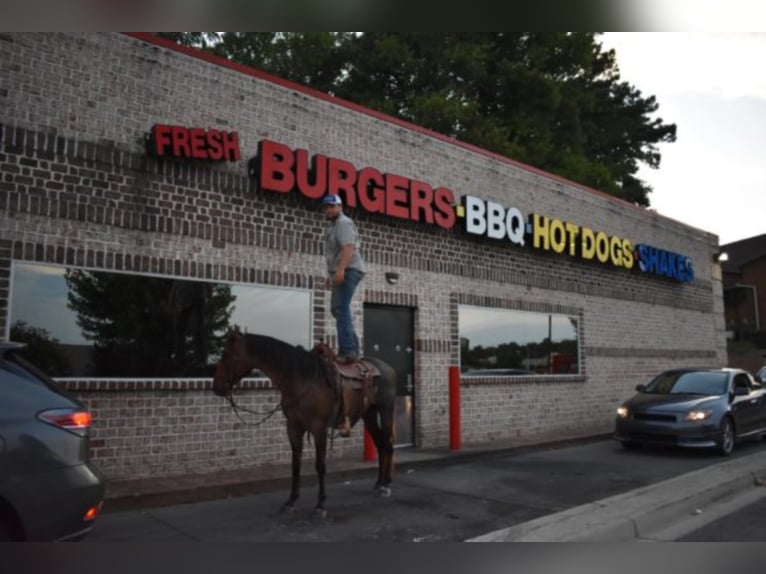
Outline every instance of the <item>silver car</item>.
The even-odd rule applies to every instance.
[[[24,345],[0,341],[0,541],[52,541],[81,539],[91,530],[104,500],[104,481],[98,469],[89,462],[89,432],[91,416],[81,403],[69,396],[59,385],[16,353]]]
[[[636,395],[622,404],[617,410],[614,438],[627,448],[648,444],[717,449],[722,455],[730,455],[736,441],[747,437],[766,436],[766,390],[746,371],[739,369],[680,369],[663,372],[647,385],[638,385]]]

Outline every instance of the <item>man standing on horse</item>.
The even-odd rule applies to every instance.
[[[332,223],[325,232],[325,253],[328,275],[325,286],[331,289],[331,315],[335,317],[339,349],[337,362],[348,363],[356,361],[359,357],[359,339],[355,331],[351,311],[351,302],[355,292],[364,275],[363,262],[359,249],[360,243],[358,231],[353,221],[343,213],[343,206],[340,196],[331,194],[323,197],[321,201],[324,218]],[[342,437],[351,433],[347,415],[341,430]]]

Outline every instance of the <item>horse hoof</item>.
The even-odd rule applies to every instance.
[[[291,514],[295,509],[294,505],[290,504],[286,504],[281,507],[281,512],[284,514]]]
[[[386,498],[390,497],[391,493],[391,489],[390,488],[385,486],[381,486],[378,491],[380,496],[384,498]]]
[[[318,518],[322,519],[326,519],[327,517],[327,509],[318,507],[314,509],[314,515]]]

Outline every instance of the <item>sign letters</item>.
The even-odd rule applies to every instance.
[[[148,147],[151,154],[158,157],[172,157],[219,161],[236,161],[240,159],[240,153],[238,136],[237,132],[226,132],[213,129],[190,128],[170,125],[157,124],[152,127],[148,140]]]

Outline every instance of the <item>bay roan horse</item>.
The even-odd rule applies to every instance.
[[[221,359],[214,374],[213,389],[217,395],[230,397],[233,388],[255,368],[268,376],[281,393],[281,407],[286,418],[287,431],[292,453],[292,482],[290,495],[282,509],[290,512],[299,496],[301,462],[304,434],[311,433],[317,454],[315,462],[319,491],[316,511],[325,516],[325,462],[328,433],[335,426],[339,411],[340,392],[337,383],[338,373],[322,353],[309,351],[268,336],[242,333],[235,327],[228,331]],[[397,374],[389,365],[379,359],[368,357],[364,359],[376,367],[380,374],[373,379],[374,397],[372,401],[363,401],[360,391],[352,394],[357,396],[350,410],[352,427],[361,417],[378,450],[378,476],[375,488],[383,495],[389,495],[392,477],[394,432],[394,413]]]

